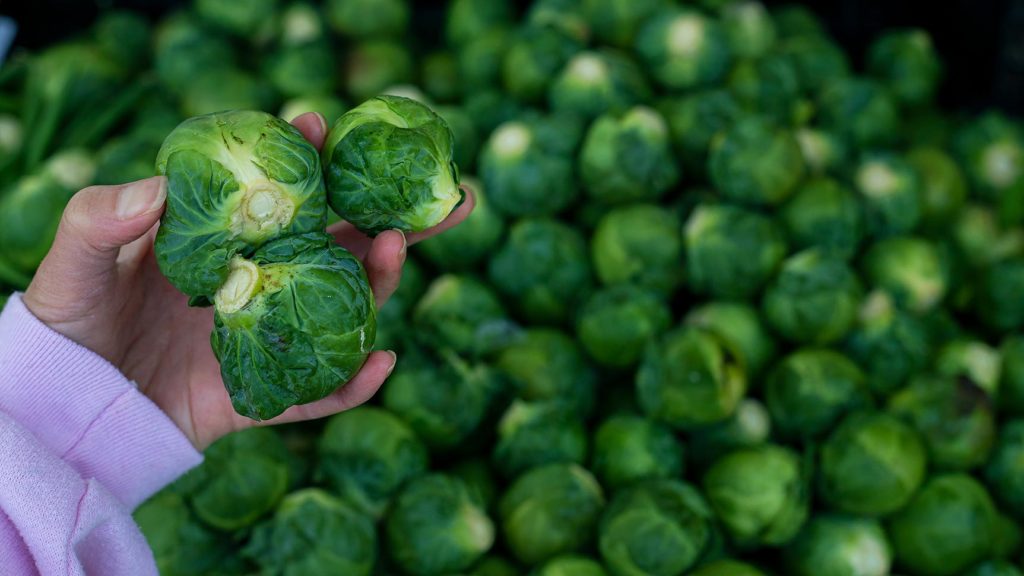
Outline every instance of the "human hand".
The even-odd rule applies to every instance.
[[[300,421],[327,416],[362,404],[376,392],[393,369],[397,356],[392,352],[373,352],[350,383],[320,401],[290,408],[279,417],[260,423],[234,413],[209,342],[213,324],[213,308],[189,308],[186,296],[173,287],[159,271],[153,250],[153,242],[166,197],[166,178],[156,177],[124,185],[87,187],[74,196],[66,208],[53,245],[23,297],[26,307],[49,327],[107,359],[138,385],[140,390],[162,409],[200,450],[227,433],[252,426]],[[473,195],[467,191],[465,202],[443,222],[430,230],[405,236],[400,231],[386,231],[371,239],[343,221],[329,228],[339,243],[363,261],[378,307],[383,305],[399,284],[408,245],[441,232],[461,222],[474,209]],[[320,114],[306,113],[292,122],[316,148],[322,147],[328,127]]]

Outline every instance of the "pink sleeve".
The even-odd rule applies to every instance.
[[[131,516],[132,509],[200,461],[201,457],[172,421],[113,366],[100,357],[51,330],[34,317],[15,294],[0,316],[0,574],[87,574],[123,575],[157,574],[152,555]]]

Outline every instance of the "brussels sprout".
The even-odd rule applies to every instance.
[[[942,66],[928,32],[922,29],[891,30],[874,41],[868,49],[867,66],[870,74],[886,85],[890,92],[903,104],[910,106],[919,106],[932,102],[942,75]]]
[[[721,559],[703,565],[688,574],[692,576],[767,576],[752,565],[737,561],[728,559]]]
[[[803,348],[782,359],[770,373],[765,383],[764,397],[774,425],[782,436],[809,440],[830,430],[843,415],[851,411],[872,406],[864,375],[855,363],[838,352],[825,349]]]
[[[999,409],[1014,416],[1024,416],[1024,335],[1012,335],[1003,340],[1000,348],[1000,352],[1003,362],[996,404]]]
[[[347,56],[342,84],[354,101],[362,101],[381,94],[389,87],[411,81],[413,77],[413,61],[409,50],[395,41],[383,40],[368,40],[354,46]]]
[[[1024,132],[1019,125],[997,112],[989,112],[968,123],[955,135],[953,146],[965,168],[973,190],[983,198],[996,202],[1001,222],[1019,223],[1024,211]]]
[[[934,367],[937,374],[951,378],[964,378],[970,380],[987,393],[990,398],[996,398],[1002,366],[1000,351],[979,340],[958,339],[946,343],[939,351],[934,361]]]
[[[1001,427],[997,444],[991,458],[986,465],[984,470],[985,478],[994,495],[1007,512],[1019,519],[1024,517],[1024,485],[1020,482],[1024,475],[1024,420],[1017,419],[1008,421]]]
[[[450,102],[459,98],[463,88],[459,77],[460,73],[458,61],[454,53],[443,51],[429,54],[423,59],[420,71],[420,83],[428,95],[441,102]]]
[[[322,153],[326,176],[328,201],[335,212],[364,232],[372,235],[395,228],[408,232],[421,232],[443,221],[463,198],[458,186],[458,169],[453,162],[452,132],[446,123],[426,106],[410,99],[391,96],[377,96],[341,116],[328,134]]]
[[[821,446],[818,486],[822,499],[833,509],[864,516],[882,516],[900,509],[906,505],[925,479],[927,460],[924,444],[916,431],[893,416],[880,412],[860,412],[846,417],[832,432]]]
[[[391,498],[407,480],[421,475],[427,470],[427,451],[411,429],[397,417],[381,409],[370,407],[359,407],[333,416],[328,422],[319,443],[319,475],[327,485],[346,502],[362,512],[379,518]]]
[[[604,285],[632,284],[655,291],[662,295],[670,295],[682,281],[682,240],[679,232],[681,225],[676,215],[670,210],[651,204],[638,204],[610,210],[599,222],[591,240],[591,254],[596,274]]]
[[[731,127],[742,114],[740,106],[735,97],[729,92],[723,89],[711,89],[689,93],[685,95],[664,100],[659,107],[667,121],[674,146],[687,174],[704,175],[707,169],[708,152],[715,135]]]
[[[687,429],[722,421],[731,416],[746,390],[746,378],[742,367],[729,348],[709,332],[697,328],[683,327],[671,332],[649,347],[636,376],[637,398],[646,415],[678,429]]]
[[[27,287],[32,275],[48,252],[55,236],[64,208],[76,190],[64,187],[50,172],[23,176],[9,189],[0,196],[0,281],[21,288]]]
[[[242,554],[257,564],[265,574],[308,575],[350,574],[354,576],[367,576],[371,574],[377,555],[377,537],[371,520],[326,492],[316,489],[306,489],[288,495],[277,510],[273,519],[257,527]]]
[[[580,308],[576,328],[576,334],[582,346],[597,363],[610,368],[629,368],[639,361],[647,344],[669,328],[672,316],[669,307],[656,293],[639,287],[624,284],[609,287],[598,291]]]
[[[207,72],[201,72],[190,80],[182,90],[181,109],[182,114],[187,117],[209,115],[216,113],[226,113],[233,110],[260,110],[273,108],[276,102],[276,98],[271,87],[264,80],[237,69],[223,69]]]
[[[722,10],[722,24],[728,38],[730,47],[733,53],[742,58],[756,58],[764,55],[771,49],[776,40],[775,24],[762,3],[754,0],[739,0],[728,4]]]
[[[859,313],[857,324],[849,334],[845,346],[846,351],[865,371],[872,391],[881,396],[886,396],[901,387],[910,376],[924,368],[930,356],[931,344],[927,327],[921,319],[895,307],[891,296],[888,292],[877,290],[871,292],[864,300]]]
[[[771,419],[766,407],[756,399],[746,398],[740,402],[732,415],[726,420],[713,425],[700,428],[691,432],[688,437],[687,450],[691,460],[701,468],[705,468],[721,455],[742,448],[754,447],[766,443],[771,433]]]
[[[137,71],[144,65],[150,56],[150,45],[152,34],[149,22],[139,13],[121,10],[109,10],[101,14],[93,26],[93,35],[100,50],[120,67],[125,70]]]
[[[768,324],[788,340],[808,344],[825,344],[837,341],[844,337],[854,325],[861,302],[863,290],[855,274],[842,260],[816,249],[811,249],[797,253],[783,262],[780,272],[765,291],[763,303],[764,314]]]
[[[280,46],[263,61],[264,74],[276,90],[287,97],[322,95],[327,96],[334,92],[336,83],[335,78],[337,65],[332,48],[320,32],[309,33],[309,29],[317,30],[322,25],[318,15],[312,7],[304,4],[297,4],[288,8],[284,15],[284,32]],[[296,20],[304,20],[309,22],[305,23]]]
[[[873,236],[884,236],[909,233],[918,225],[921,217],[922,205],[919,180],[911,165],[902,157],[887,153],[872,153],[862,158],[856,169],[854,177],[854,186],[861,198],[865,211],[867,227]]]
[[[949,233],[958,256],[963,259],[964,264],[972,268],[983,268],[1012,257],[1024,255],[1024,230],[1018,227],[1007,228],[999,223],[995,211],[988,207],[977,204],[968,204],[960,211],[952,225],[952,229]]]
[[[794,190],[804,175],[804,164],[800,147],[791,133],[774,125],[766,119],[758,116],[748,116],[737,122],[712,143],[708,164],[708,170],[713,184],[724,197],[733,201],[758,206],[781,204]]]
[[[785,544],[797,534],[808,516],[809,498],[806,479],[798,455],[790,450],[774,444],[766,444],[761,446],[734,451],[718,459],[703,477],[704,491],[712,508],[735,544],[740,547],[773,546]]]
[[[449,44],[453,46],[463,46],[486,36],[491,33],[497,28],[502,28],[511,24],[514,14],[512,4],[507,0],[491,0],[484,2],[477,0],[452,0],[447,7],[447,17],[445,23],[445,36]]]
[[[511,32],[505,28],[495,28],[486,34],[473,38],[460,47],[456,53],[466,106],[475,98],[479,98],[481,90],[495,92],[501,85],[502,62],[513,37]],[[501,96],[512,101],[511,97],[501,92]],[[501,0],[487,4],[502,4]]]
[[[599,41],[622,48],[632,47],[641,27],[647,19],[671,3],[663,0],[582,0],[581,9],[595,36]]]
[[[822,127],[843,137],[858,147],[883,146],[891,143],[898,137],[900,120],[896,104],[888,93],[876,82],[862,78],[839,78],[823,89],[819,98],[819,118]]]
[[[460,446],[475,434],[488,417],[493,415],[494,407],[504,388],[504,384],[496,371],[483,364],[470,364],[450,352],[441,358],[427,357],[404,359],[384,388],[383,405],[390,411],[404,420],[428,447],[441,451],[449,450]]]
[[[937,250],[934,245],[921,238],[905,236],[886,239],[873,245],[865,254],[863,264],[868,281],[874,286],[890,293],[897,304],[917,313],[926,313],[939,304],[945,295],[947,288],[947,281],[944,268]]]
[[[890,572],[893,554],[884,530],[875,520],[849,518],[838,516],[819,516],[812,519],[801,532],[783,551],[788,574],[795,576],[887,576]]]
[[[995,441],[996,427],[990,400],[983,390],[967,378],[948,378],[933,376],[919,376],[911,380],[908,386],[891,397],[888,404],[888,409],[915,427],[921,434],[928,450],[931,463],[939,469],[952,470],[968,470],[980,466],[987,460]]]
[[[573,464],[551,464],[531,471],[519,477],[502,496],[499,509],[504,540],[517,559],[528,565],[538,564],[562,554],[576,551],[589,540],[605,502],[601,487],[589,472]]]
[[[574,55],[583,48],[583,40],[576,30],[569,29],[558,22],[547,22],[543,24],[526,24],[510,40],[501,63],[501,76],[505,91],[521,102],[528,103],[540,101],[546,94],[552,79]]]
[[[310,96],[295,98],[287,101],[283,104],[278,116],[286,121],[290,122],[302,114],[309,112],[316,112],[321,114],[325,119],[328,125],[332,125],[348,109],[343,101],[333,96]]]
[[[207,529],[192,515],[183,495],[166,489],[148,500],[135,511],[134,518],[145,537],[154,557],[159,573],[171,576],[195,576],[212,573],[231,553],[230,543],[221,535]]]
[[[644,23],[636,35],[635,48],[637,54],[655,80],[665,88],[671,90],[685,90],[713,84],[723,78],[731,62],[731,54],[727,34],[718,22],[693,10],[667,6],[657,12]]]
[[[944,230],[961,212],[967,196],[967,185],[963,174],[956,162],[944,152],[936,148],[914,148],[907,154],[906,159],[919,177],[920,193],[921,224],[925,227],[938,232]]]
[[[1022,571],[1009,562],[1000,560],[990,560],[977,565],[962,574],[965,576],[1021,576]]]
[[[602,517],[599,530],[599,547],[602,558],[613,574],[652,575],[680,575],[699,561],[708,551],[715,536],[712,510],[694,487],[676,480],[656,480],[637,485],[618,494],[613,498]]]
[[[386,534],[390,556],[407,574],[420,575],[450,574],[468,568],[489,550],[494,541],[494,525],[483,510],[471,500],[464,484],[459,479],[439,474],[431,474],[411,481],[396,497],[385,523]]]
[[[814,128],[808,127],[799,127],[794,134],[803,155],[804,161],[809,173],[818,175],[836,172],[844,166],[847,160],[848,150],[845,142],[832,133]]]
[[[493,453],[492,464],[499,473],[506,478],[513,478],[528,470],[553,463],[564,462],[583,464],[587,451],[587,438],[581,418],[564,404],[553,402],[537,402],[529,403],[516,399],[497,423],[498,438]]]
[[[514,301],[521,314],[531,322],[558,323],[572,317],[576,306],[587,294],[592,283],[585,239],[579,232],[565,224],[551,219],[523,219],[512,226],[505,244],[493,255],[488,268],[490,281],[505,295]]]
[[[587,417],[593,409],[597,374],[593,367],[587,362],[575,341],[557,330],[537,328],[528,330],[502,350],[495,363],[499,371],[509,378],[518,397],[529,402],[553,402],[563,405],[581,417]]]
[[[977,288],[974,305],[974,309],[985,325],[1000,331],[1016,330],[1024,327],[1024,300],[1020,297],[1024,288],[1024,257],[1016,257],[996,264],[984,271]]]
[[[593,118],[605,113],[620,111],[630,106],[646,101],[650,96],[650,88],[637,64],[624,54],[610,50],[581,52],[572,57],[552,83],[548,95],[551,108],[556,112],[578,114],[587,118]]]
[[[602,565],[592,559],[581,556],[569,555],[554,558],[543,565],[533,572],[530,576],[609,576]]]
[[[805,182],[780,210],[780,217],[791,243],[797,248],[817,248],[844,259],[853,258],[864,235],[864,226],[859,204],[856,197],[848,188],[833,179],[819,178]]]
[[[360,39],[382,37],[398,37],[405,33],[409,24],[411,8],[407,0],[326,0],[325,12],[329,21],[335,30],[347,37]]]
[[[694,209],[685,225],[684,234],[687,285],[694,292],[722,298],[748,299],[756,295],[775,272],[785,256],[786,248],[781,230],[766,216],[731,205],[711,205],[701,204]]]
[[[795,69],[800,89],[807,95],[818,95],[825,89],[850,75],[850,61],[840,46],[823,34],[812,34],[788,38],[779,44],[777,50],[791,61]]]
[[[180,13],[165,20],[156,30],[154,48],[154,55],[156,74],[165,88],[176,93],[189,86],[193,79],[202,72],[212,72],[218,70],[230,70],[234,65],[236,57],[234,50],[228,39],[209,30],[185,13]]]
[[[266,30],[269,23],[273,22],[278,15],[278,0],[255,0],[247,3],[244,9],[239,9],[236,3],[231,0],[196,0],[194,4],[197,15],[212,26],[237,36],[252,40]]]
[[[786,125],[798,118],[799,97],[799,80],[795,66],[788,57],[778,54],[773,54],[754,60],[742,61],[732,68],[728,81],[728,86],[739,102],[749,111],[770,118],[782,125]]]
[[[621,115],[607,114],[600,117],[592,124],[583,143],[580,155],[580,176],[585,189],[592,200],[605,204],[612,204],[657,199],[675,185],[680,175],[672,156],[667,125],[658,113],[648,107],[635,107]]]
[[[496,129],[482,149],[479,161],[482,180],[496,208],[506,214],[514,216],[529,216],[552,215],[562,211],[575,201],[578,191],[574,176],[574,162],[575,150],[582,136],[582,127],[575,119],[563,116],[549,116],[528,118],[504,123]]]
[[[710,302],[699,307],[692,308],[684,319],[684,324],[704,329],[714,334],[729,346],[741,359],[748,374],[753,376],[759,374],[775,356],[775,342],[763,324],[756,310],[746,304],[726,302]]]
[[[618,415],[605,420],[595,431],[591,469],[606,487],[613,490],[644,480],[680,478],[683,470],[683,446],[675,437],[670,429],[656,422],[632,415]]]
[[[492,351],[506,343],[511,329],[511,325],[497,297],[488,286],[469,276],[443,275],[433,281],[413,311],[413,320],[423,336],[423,341],[431,347],[440,350],[450,349],[460,354],[480,354]]]
[[[982,485],[968,476],[961,474],[946,474],[932,477],[906,507],[893,516],[889,524],[889,533],[894,550],[897,565],[912,573],[945,576],[957,574],[988,556],[996,536],[997,514],[991,498]]]

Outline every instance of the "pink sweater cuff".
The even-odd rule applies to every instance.
[[[17,421],[51,450],[70,464],[86,479],[95,478],[131,510],[203,459],[175,424],[114,366],[95,353],[75,343],[44,325],[26,308],[19,295],[13,295],[0,317],[0,409]]]

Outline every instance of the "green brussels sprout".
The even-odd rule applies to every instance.
[[[575,119],[562,116],[547,116],[506,122],[495,130],[481,151],[480,164],[481,177],[493,203],[501,212],[513,216],[530,216],[553,215],[567,208],[577,197],[578,191],[574,176],[574,161],[575,149],[582,136],[581,127]]]
[[[273,108],[276,102],[273,90],[264,80],[237,69],[222,69],[201,73],[190,79],[187,85],[182,88],[181,105],[181,113],[187,117],[200,116],[237,110],[260,110]]]
[[[324,117],[328,125],[332,125],[348,109],[343,101],[333,96],[309,96],[294,98],[286,101],[282,106],[278,116],[289,123],[306,112],[317,112]]]
[[[787,38],[824,36],[826,34],[824,25],[812,9],[804,5],[796,4],[784,4],[784,5],[772,7],[771,14],[780,38],[787,39]]]
[[[978,284],[975,296],[974,309],[984,324],[999,331],[1017,330],[1024,327],[1024,300],[1020,297],[1024,288],[1024,257],[1018,256],[996,264],[984,271]]]
[[[587,417],[593,410],[597,377],[597,372],[587,361],[576,342],[568,336],[554,329],[537,328],[527,330],[502,350],[495,362],[495,367],[510,380],[517,397],[530,402],[553,402],[563,405],[581,417]]]
[[[279,45],[263,62],[264,74],[274,87],[285,96],[294,97],[320,95],[327,96],[333,93],[336,87],[336,59],[324,32],[324,26],[320,16],[314,7],[300,3],[287,8],[282,16],[282,32]]]
[[[420,70],[420,83],[428,95],[441,102],[450,102],[456,100],[460,97],[462,90],[458,60],[453,53],[444,51],[428,54],[423,60]]]
[[[504,28],[512,23],[514,13],[512,4],[507,0],[491,0],[483,3],[478,0],[452,0],[447,7],[447,16],[445,22],[445,37],[450,45],[460,47],[468,44],[491,33],[497,28]]]
[[[643,480],[678,478],[682,476],[684,460],[683,446],[676,438],[670,429],[658,423],[638,416],[620,415],[606,419],[595,431],[591,469],[605,487],[614,490]]]
[[[534,571],[530,576],[609,576],[603,566],[596,561],[582,556],[570,555],[556,557],[549,561]]]
[[[863,264],[867,280],[870,284],[891,294],[897,304],[915,313],[925,313],[936,307],[945,296],[948,284],[940,255],[934,245],[924,239],[908,236],[902,236],[881,240],[870,247],[864,257]]]
[[[325,12],[330,23],[336,31],[347,37],[359,39],[383,37],[399,37],[405,33],[409,24],[411,8],[407,0],[326,0]]]
[[[337,414],[329,419],[318,446],[320,479],[347,503],[363,513],[379,518],[393,495],[410,479],[422,475],[427,469],[427,450],[410,428],[396,416],[379,408],[360,407]]]
[[[911,573],[939,576],[951,576],[988,557],[996,534],[998,516],[991,498],[982,485],[968,476],[961,474],[945,474],[931,477],[908,505],[891,518],[888,531],[895,553],[896,565]]]
[[[855,255],[864,236],[864,223],[858,199],[846,186],[831,178],[817,178],[805,182],[781,208],[779,214],[780,220],[793,247],[798,249],[817,248],[843,259],[850,259]]]
[[[818,129],[804,126],[796,129],[794,135],[800,147],[808,172],[812,175],[818,175],[836,172],[847,163],[848,150],[845,142],[832,133]]]
[[[48,252],[55,236],[64,208],[76,190],[63,186],[51,173],[43,172],[38,174],[26,175],[15,182],[12,187],[0,195],[0,281],[19,288],[27,287],[32,275]]]
[[[688,574],[692,576],[767,576],[753,565],[729,559],[720,559],[703,565]]]
[[[897,155],[888,153],[872,153],[863,157],[855,169],[854,184],[863,204],[868,231],[874,236],[884,236],[909,233],[919,224],[922,210],[922,203],[920,195],[920,181],[911,165],[903,158]]]
[[[798,116],[799,96],[799,78],[793,62],[787,56],[780,54],[772,54],[753,60],[741,61],[734,66],[728,78],[728,87],[742,105],[749,111],[771,119],[782,125],[788,125]]]
[[[444,271],[457,271],[471,269],[487,259],[500,244],[505,230],[505,222],[501,215],[491,206],[482,184],[471,176],[462,176],[461,181],[472,191],[475,201],[475,207],[467,218],[456,227],[436,236],[423,241],[417,247],[416,251],[437,268]]]
[[[726,454],[713,463],[703,477],[703,491],[726,531],[737,546],[750,548],[762,545],[775,546],[785,544],[797,534],[807,519],[809,511],[809,496],[800,458],[795,452],[774,444],[765,444],[757,447],[742,449]]]
[[[982,198],[992,201],[996,204],[1001,222],[1020,223],[1024,209],[1024,132],[1018,124],[997,112],[989,112],[966,124],[954,137],[953,147],[965,167],[965,171],[972,185],[971,189]]]
[[[516,558],[527,565],[539,564],[559,555],[576,551],[589,541],[605,502],[601,487],[589,472],[573,464],[552,464],[529,471],[516,479],[502,497],[499,504],[502,531],[505,543]]]
[[[591,125],[582,146],[579,163],[580,176],[585,189],[592,200],[604,204],[615,204],[636,201],[653,201],[662,196],[678,182],[680,175],[673,158],[668,130],[665,120],[656,111],[639,105],[622,114],[604,114]]]
[[[696,488],[677,480],[654,480],[640,484],[616,494],[602,515],[599,530],[599,548],[602,558],[613,574],[630,575],[681,575],[708,553],[716,536],[712,510]]]
[[[669,4],[666,0],[583,0],[580,7],[596,39],[604,43],[623,48],[628,48],[633,46],[639,31],[647,19]]]
[[[637,399],[644,412],[649,416],[678,429],[689,429],[725,420],[733,413],[746,391],[747,383],[743,368],[730,349],[709,332],[694,327],[682,327],[676,329],[649,346],[636,376]]]
[[[1000,352],[1003,362],[998,390],[996,406],[1006,413],[1015,416],[1024,416],[1024,335],[1011,335],[1003,340],[1000,348]]]
[[[501,418],[497,425],[498,438],[493,450],[492,465],[504,478],[513,478],[528,470],[548,464],[562,462],[583,464],[587,451],[587,437],[581,418],[568,407],[558,402],[526,402],[515,400]]]
[[[311,488],[294,492],[286,497],[271,520],[256,527],[242,554],[259,566],[263,574],[279,574],[287,576],[343,574],[357,576],[370,576],[377,558],[377,538],[372,520],[326,492]]]
[[[582,346],[596,363],[609,368],[626,369],[638,363],[648,343],[668,329],[671,324],[672,316],[668,304],[653,291],[627,284],[621,284],[602,289],[594,293],[581,307],[576,324],[576,335]]]
[[[197,576],[210,573],[218,568],[225,559],[231,555],[230,543],[227,539],[203,526],[191,513],[183,495],[170,490],[163,490],[144,503],[134,512],[134,518],[145,537],[154,557],[159,573],[169,576]]]
[[[816,249],[810,249],[798,253],[785,260],[778,275],[765,291],[763,302],[764,315],[769,325],[787,340],[808,344],[825,344],[842,339],[854,325],[861,302],[863,289],[856,275],[841,259]]]
[[[733,123],[741,117],[742,113],[739,103],[729,91],[722,89],[709,89],[663,100],[659,108],[667,121],[674,146],[686,173],[692,175],[704,175],[707,169],[708,152],[715,135],[731,127]]]
[[[592,280],[585,238],[575,229],[558,221],[545,218],[522,219],[511,227],[505,244],[493,255],[488,268],[488,275],[493,285],[514,302],[523,317],[532,322],[559,323],[572,317],[576,307],[590,290]]]
[[[998,349],[992,347],[981,341],[960,338],[948,342],[940,348],[934,360],[934,369],[938,375],[953,378],[964,378],[969,380],[985,391],[990,398],[995,398],[998,391],[1002,366],[1002,358]]]
[[[984,476],[995,497],[1008,513],[1019,519],[1024,517],[1024,485],[1020,482],[1024,475],[1024,419],[1009,420],[1000,427],[998,441],[990,459],[984,469]]]
[[[165,88],[176,93],[189,86],[193,79],[204,71],[231,70],[235,64],[236,54],[228,39],[209,30],[186,13],[179,13],[163,21],[156,30],[154,45],[154,64],[157,76]]]
[[[708,163],[708,170],[712,182],[723,197],[733,201],[757,206],[778,205],[787,199],[802,179],[804,172],[803,158],[799,145],[791,132],[775,126],[767,119],[757,116],[749,116],[739,120],[712,143]]]
[[[969,268],[985,268],[1012,257],[1024,255],[1024,231],[1019,227],[1007,228],[1000,223],[994,210],[989,207],[978,204],[967,204],[959,213],[952,224],[951,239],[957,255]]]
[[[759,374],[775,356],[776,346],[774,339],[768,332],[756,310],[746,304],[727,302],[709,302],[698,307],[692,308],[684,319],[684,324],[703,329],[714,334],[729,346],[741,359],[748,374],[753,375]]]
[[[738,405],[733,414],[726,420],[713,425],[700,428],[691,432],[688,437],[687,450],[691,460],[700,468],[704,469],[721,455],[742,448],[748,448],[767,443],[771,430],[771,419],[766,407],[756,399],[744,398]]]
[[[491,509],[498,494],[497,478],[487,460],[481,458],[459,461],[447,471],[449,475],[462,481],[469,497],[477,507],[487,510]]]
[[[927,468],[927,458],[924,442],[915,430],[895,417],[882,412],[860,412],[847,416],[830,434],[820,447],[818,481],[819,495],[833,509],[863,516],[882,516],[899,510],[907,504],[925,479]]]
[[[884,146],[893,142],[899,134],[900,119],[897,107],[892,97],[877,82],[863,78],[851,77],[837,79],[822,90],[818,102],[819,121],[822,127],[839,135],[858,147]]]
[[[495,92],[501,85],[502,62],[506,52],[512,41],[513,35],[509,29],[503,27],[491,29],[488,33],[471,39],[461,46],[456,53],[466,106],[475,98],[480,98],[480,92]],[[503,1],[487,2],[488,5],[504,4]],[[502,97],[512,101],[511,97],[501,92]]]
[[[636,35],[635,46],[636,53],[651,75],[660,85],[669,90],[684,90],[715,84],[724,77],[730,65],[732,57],[726,32],[718,22],[696,11],[669,5],[653,14],[641,27]]]
[[[451,574],[468,568],[490,549],[494,541],[494,525],[484,510],[474,503],[461,480],[440,474],[432,474],[413,480],[397,495],[385,521],[385,530],[390,556],[406,574],[419,575]]]
[[[962,574],[965,576],[1022,576],[1021,570],[1009,562],[1001,560],[990,560],[977,565]]]
[[[685,265],[688,288],[697,294],[705,294],[720,298],[748,299],[756,295],[775,273],[786,254],[786,248],[782,231],[769,217],[735,206],[724,204],[716,205],[700,204],[693,210],[683,229],[685,249]]]
[[[776,429],[781,436],[810,440],[829,431],[842,416],[852,411],[870,407],[872,403],[864,374],[856,364],[838,352],[819,348],[803,348],[783,358],[770,373],[765,383],[764,398]]]
[[[124,70],[137,71],[145,65],[150,56],[150,46],[152,31],[149,23],[142,14],[124,10],[109,10],[101,14],[93,26],[93,36],[100,50]]]
[[[818,95],[825,89],[850,75],[850,61],[840,46],[823,34],[813,34],[787,38],[778,44],[777,51],[788,58],[795,68],[799,87],[806,95]]]
[[[942,74],[942,64],[927,31],[915,28],[887,32],[875,40],[868,49],[867,58],[867,68],[870,74],[883,83],[902,104],[909,106],[918,106],[930,103],[934,99]]]
[[[934,467],[945,470],[969,470],[985,464],[992,450],[996,435],[996,426],[990,399],[982,389],[966,377],[954,378],[922,375],[912,379],[908,386],[894,394],[889,400],[888,409],[909,423],[921,433],[929,454],[929,459]]]
[[[889,576],[893,558],[893,553],[883,528],[876,520],[850,518],[839,516],[818,516],[811,519],[801,532],[785,549],[783,553],[788,574],[796,576]]]
[[[596,275],[604,285],[632,284],[652,290],[663,296],[669,296],[682,282],[682,239],[680,233],[681,225],[677,215],[668,209],[650,204],[637,204],[611,210],[599,221],[591,240],[591,254]]]
[[[967,185],[963,173],[958,165],[949,155],[937,148],[919,147],[908,152],[906,159],[919,177],[921,222],[924,227],[937,232],[944,230],[952,223],[963,208],[967,195]]]
[[[501,77],[505,91],[519,101],[526,103],[538,102],[545,97],[552,79],[576,53],[583,49],[583,40],[576,30],[569,29],[560,22],[549,22],[541,24],[528,24],[522,27],[510,39],[501,63]]]
[[[438,350],[450,349],[463,355],[477,355],[492,351],[505,344],[511,330],[511,325],[503,308],[490,287],[469,276],[461,276],[448,274],[435,278],[413,311],[413,321],[423,337],[423,342]]]
[[[322,152],[329,204],[340,216],[364,232],[373,236],[389,228],[418,233],[442,222],[462,200],[457,166],[453,162],[453,134],[447,124],[426,106],[410,99],[391,96],[378,96],[342,115],[328,134]]]
[[[278,15],[278,0],[255,0],[247,3],[244,9],[239,9],[238,5],[231,0],[195,0],[194,6],[197,14],[204,21],[218,29],[251,40],[265,30],[269,23],[273,22]]]
[[[412,56],[407,48],[395,41],[385,40],[368,40],[355,45],[348,54],[344,67],[342,85],[354,101],[363,101],[381,94],[389,87],[411,81],[414,74],[414,68]]]
[[[725,5],[721,15],[723,28],[729,41],[730,48],[735,55],[741,58],[757,58],[763,56],[772,48],[776,41],[776,33],[775,24],[762,3],[755,0],[738,0]]]
[[[460,446],[475,434],[492,413],[505,385],[496,371],[483,364],[472,364],[449,352],[440,358],[427,357],[404,359],[384,388],[383,404],[389,411],[403,419],[427,446],[438,451],[450,450]]]
[[[153,165],[153,159],[158,154],[160,143],[144,136],[129,134],[111,140],[98,151],[96,157],[96,174],[94,180],[97,185],[113,185],[145,179],[155,175],[155,169]]]
[[[876,290],[868,294],[861,307],[856,325],[849,334],[845,344],[846,353],[860,365],[867,375],[869,386],[876,395],[885,396],[902,387],[908,378],[925,367],[931,355],[931,343],[926,324],[916,316],[897,308],[888,292]]]
[[[575,113],[587,118],[593,118],[609,112],[616,112],[649,99],[651,91],[642,72],[635,62],[624,54],[610,50],[580,52],[572,57],[551,84],[548,94],[551,109],[560,113]]]

